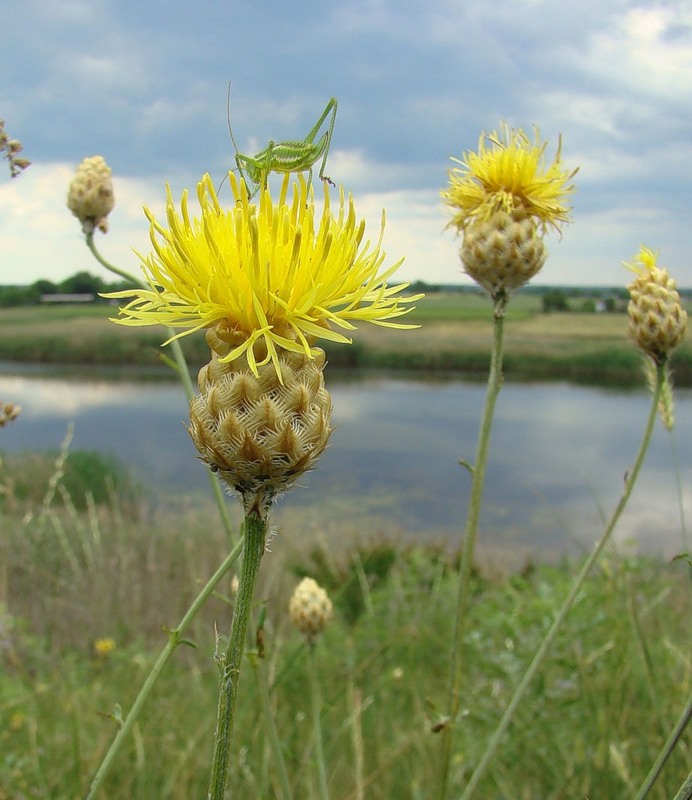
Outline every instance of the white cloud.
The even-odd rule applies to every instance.
[[[96,262],[84,244],[79,223],[66,206],[67,189],[74,173],[72,166],[57,164],[34,164],[17,179],[0,184],[0,206],[3,210],[0,220],[0,283],[28,284],[40,278],[58,281],[78,271],[88,271],[110,280],[117,279]],[[157,185],[151,182],[116,177],[114,183],[116,206],[110,217],[110,232],[106,235],[96,234],[96,245],[105,258],[125,270],[136,271],[139,264],[131,249],[136,248],[146,252],[148,248],[148,225],[142,211],[142,204],[150,205],[156,212],[162,211],[163,181]]]
[[[679,103],[692,96],[692,10],[688,2],[664,5],[655,3],[650,7],[633,8],[620,17],[615,17],[613,27],[604,31],[597,31],[592,38],[591,45],[583,61],[583,69],[600,80],[613,83],[634,91],[637,95],[650,94]]]
[[[12,134],[22,139],[34,166],[17,181],[0,181],[0,283],[16,268],[28,275],[61,275],[95,266],[80,243],[75,221],[63,216],[65,175],[54,170],[91,152],[102,152],[115,167],[117,201],[111,232],[99,244],[131,267],[130,245],[147,248],[147,228],[139,207],[146,202],[161,203],[166,175],[176,196],[207,170],[219,178],[234,161],[226,126],[225,92],[228,79],[233,80],[232,121],[241,152],[256,153],[271,139],[304,138],[331,94],[341,102],[326,173],[353,190],[360,213],[372,213],[371,229],[379,226],[379,205],[388,206],[386,245],[391,255],[407,254],[402,275],[461,281],[454,236],[442,230],[446,221],[437,196],[452,155],[476,146],[481,129],[495,128],[500,120],[525,127],[536,124],[552,147],[562,132],[565,164],[582,168],[576,177],[575,220],[556,249],[566,280],[605,274],[643,240],[670,256],[670,269],[680,268],[680,285],[692,284],[688,211],[692,204],[687,166],[692,158],[692,3],[684,2],[513,0],[426,3],[421,0],[346,0],[338,6],[290,8],[274,0],[260,6],[232,7],[208,2],[160,14],[160,5],[121,0],[11,3],[0,31],[0,68],[5,76],[2,113]]]

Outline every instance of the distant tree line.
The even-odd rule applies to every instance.
[[[544,287],[542,294],[542,304],[544,313],[573,311],[577,312],[592,313],[597,312],[606,313],[625,312],[629,294],[624,288],[615,290],[607,289],[590,290],[583,288],[566,289]]]
[[[94,295],[94,302],[107,302],[98,294],[132,288],[126,281],[109,283],[87,271],[81,271],[57,283],[42,278],[27,286],[11,285],[0,286],[0,307],[8,307],[40,304],[45,295]],[[556,287],[530,285],[522,288],[519,292],[541,296],[544,313],[572,311],[583,312],[619,312],[625,310],[629,296],[625,287]],[[424,293],[428,295],[443,292],[452,292],[482,294],[482,290],[474,285],[442,284],[431,284],[421,280],[410,283],[410,293]],[[692,290],[679,289],[681,296],[688,301],[692,298]]]
[[[0,286],[0,307],[11,307],[41,304],[43,296],[54,295],[90,295],[95,296],[93,302],[108,302],[99,296],[99,293],[131,288],[127,282],[123,281],[110,283],[86,271],[81,271],[57,283],[44,279],[40,279],[29,285],[24,286],[12,285]]]

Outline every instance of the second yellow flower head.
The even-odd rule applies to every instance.
[[[487,219],[499,210],[510,213],[518,211],[537,221],[540,227],[552,226],[558,228],[570,219],[570,207],[565,204],[566,199],[575,189],[569,182],[578,170],[568,171],[563,167],[559,143],[553,162],[545,164],[546,143],[541,143],[536,130],[533,143],[522,129],[515,130],[504,124],[499,131],[481,135],[478,150],[465,153],[463,160],[453,159],[460,165],[449,171],[449,185],[442,193],[443,199],[454,215],[450,224],[462,232],[472,222]]]

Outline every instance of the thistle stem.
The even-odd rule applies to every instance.
[[[449,720],[443,731],[444,737],[439,798],[443,800],[447,797],[454,727],[459,710],[463,668],[463,639],[468,606],[470,583],[482,501],[491,432],[496,402],[502,386],[504,314],[508,299],[508,295],[502,294],[494,302],[494,339],[487,385],[486,397],[477,445],[475,463],[472,468],[472,483],[460,564],[452,644],[450,650],[450,669],[448,691]]]
[[[199,610],[238,557],[242,544],[241,540],[232,550],[224,560],[192,603],[176,628],[168,632],[168,641],[158,657],[152,669],[141,688],[100,766],[92,781],[86,800],[93,800],[104,781],[121,746],[129,735],[136,720],[158,677],[176,649],[182,642],[182,636],[197,614]]]
[[[239,585],[228,644],[221,665],[221,672],[216,732],[208,796],[208,800],[224,800],[225,794],[230,747],[234,726],[238,685],[246,635],[256,581],[265,545],[267,525],[266,517],[261,516],[254,510],[245,515],[243,542],[243,557]]]
[[[665,378],[665,362],[657,364],[656,383],[651,407],[642,439],[633,467],[626,475],[623,492],[600,538],[582,567],[554,621],[516,689],[514,694],[459,800],[469,800],[484,774],[496,751],[527,689],[544,659],[558,631],[572,607],[590,572],[610,538],[628,502],[642,466],[648,449],[657,414],[657,408]]]

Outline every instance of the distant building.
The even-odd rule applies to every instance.
[[[93,293],[75,293],[71,294],[61,293],[57,293],[53,294],[42,294],[39,300],[43,303],[85,303],[92,302],[96,299],[96,295]]]

